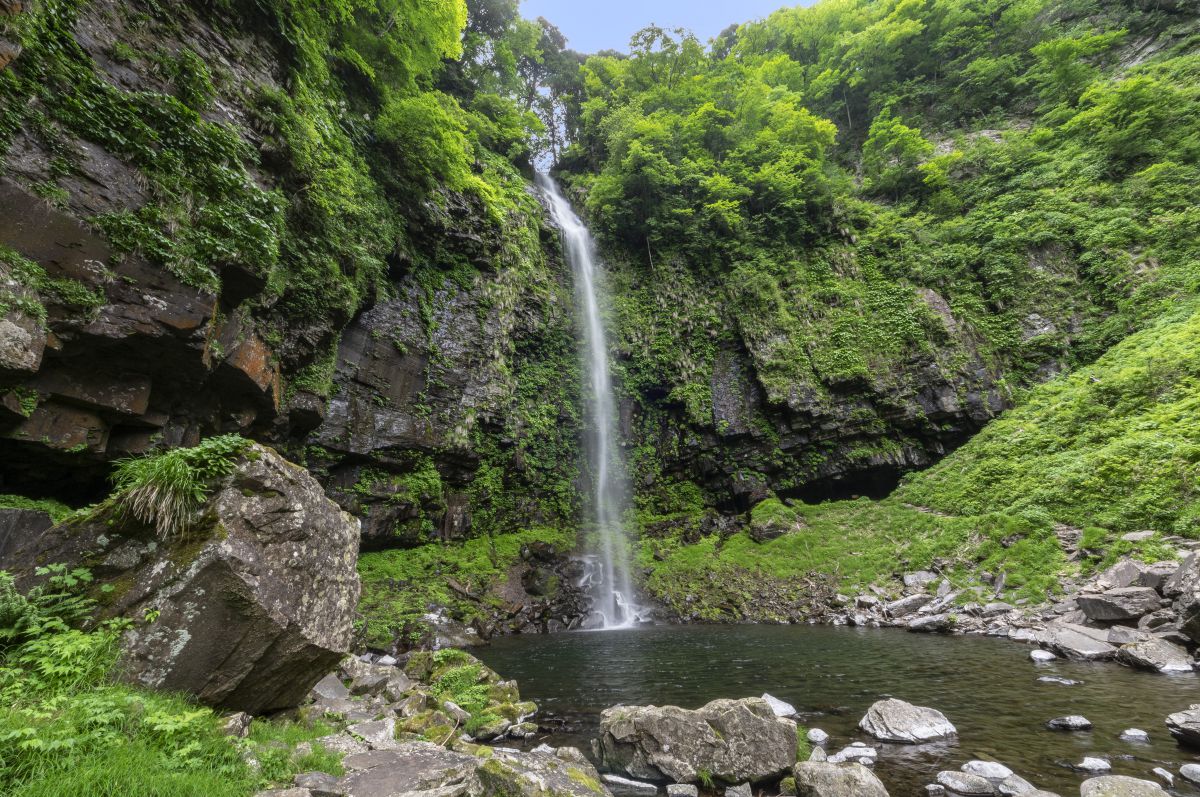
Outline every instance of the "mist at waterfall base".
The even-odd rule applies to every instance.
[[[640,610],[632,586],[630,557],[622,518],[629,503],[628,483],[617,434],[616,407],[609,368],[607,340],[601,312],[601,277],[596,261],[594,243],[588,230],[550,177],[540,173],[537,180],[547,206],[561,233],[564,256],[573,274],[577,310],[582,342],[580,353],[582,369],[585,376],[585,433],[584,446],[593,489],[589,520],[594,524],[596,543],[593,550],[583,557],[584,573],[579,586],[586,589],[592,601],[592,614],[583,627],[602,629],[628,628],[637,623]]]

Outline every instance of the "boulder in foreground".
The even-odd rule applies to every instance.
[[[1080,789],[1081,797],[1165,797],[1166,793],[1157,783],[1125,776],[1102,776],[1087,780],[1082,783]]]
[[[888,797],[888,793],[882,783],[867,767],[857,763],[838,764],[823,762],[802,762],[795,765],[794,773],[797,797]]]
[[[701,770],[727,784],[764,781],[781,776],[795,763],[797,750],[796,725],[793,721],[775,716],[770,705],[760,697],[738,700],[718,699],[694,711],[672,706],[618,706],[605,710],[601,717],[601,735],[595,746],[602,767],[641,780],[660,782],[699,783]]]
[[[188,693],[211,705],[255,713],[291,708],[301,703],[314,684],[334,667],[351,646],[353,616],[360,589],[357,573],[358,522],[330,501],[312,475],[266,447],[248,443],[231,456],[226,475],[213,479],[208,497],[177,532],[167,536],[113,507],[81,523],[59,525],[24,541],[20,550],[11,553],[5,566],[27,575],[42,561],[89,567],[99,583],[113,588],[102,596],[104,616],[127,616],[136,622],[123,641],[123,673],[129,681],[149,688]]]
[[[956,729],[942,713],[932,708],[916,706],[901,700],[895,698],[878,701],[872,705],[858,725],[861,729],[875,738],[887,742],[914,744],[943,740],[956,735]]]

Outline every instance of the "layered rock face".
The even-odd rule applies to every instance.
[[[359,584],[356,570],[359,524],[326,498],[319,484],[306,472],[263,446],[251,445],[233,473],[217,485],[192,528],[176,539],[161,540],[148,528],[111,510],[91,521],[57,526],[24,540],[0,565],[29,577],[40,561],[90,567],[99,582],[112,588],[104,596],[103,616],[124,616],[135,622],[123,639],[123,675],[132,682],[152,688],[190,693],[209,704],[256,713],[294,707],[351,647]]]

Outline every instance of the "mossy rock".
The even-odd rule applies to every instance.
[[[407,676],[415,681],[424,682],[428,682],[433,673],[434,667],[433,653],[426,651],[420,651],[411,654],[405,665],[404,671]]]

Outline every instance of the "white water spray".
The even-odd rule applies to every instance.
[[[586,448],[593,478],[594,499],[593,510],[599,544],[594,556],[585,557],[585,574],[580,585],[588,589],[600,627],[607,629],[629,627],[638,621],[639,610],[632,587],[629,556],[622,519],[628,500],[628,489],[622,456],[617,443],[616,408],[608,365],[607,344],[598,295],[600,289],[593,242],[589,232],[550,177],[538,174],[538,183],[543,190],[551,214],[561,230],[564,254],[574,274],[575,290],[583,335],[582,364],[587,377]]]

